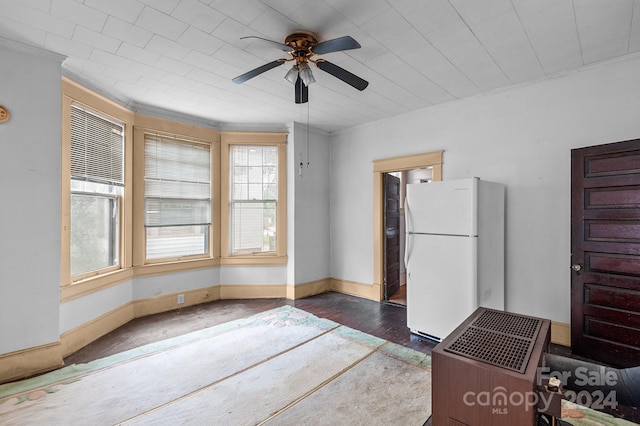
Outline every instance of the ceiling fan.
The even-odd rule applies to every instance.
[[[339,38],[318,42],[317,36],[311,32],[297,31],[287,36],[283,43],[255,36],[242,37],[241,39],[258,39],[273,44],[289,54],[290,58],[278,59],[254,69],[231,80],[236,84],[240,84],[269,70],[288,62],[295,62],[284,78],[295,85],[295,103],[308,103],[308,86],[316,81],[309,66],[309,62],[313,63],[320,69],[330,74],[362,92],[370,84],[365,80],[338,66],[321,58],[315,58],[315,56],[335,52],[360,48],[360,44],[350,36],[344,36]]]

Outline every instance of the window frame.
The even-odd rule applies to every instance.
[[[133,191],[134,195],[134,234],[133,238],[135,250],[133,261],[133,266],[137,269],[134,275],[144,275],[189,269],[193,268],[214,266],[219,263],[220,249],[220,200],[220,135],[219,131],[148,116],[136,115],[134,129],[134,167],[135,171]],[[209,145],[210,151],[211,183],[211,223],[209,227],[208,253],[203,254],[152,259],[146,259],[145,197],[145,134],[154,135],[197,143]]]
[[[262,133],[240,132],[224,132],[221,138],[221,157],[222,161],[221,174],[221,197],[223,201],[221,212],[221,264],[228,265],[283,265],[287,263],[287,185],[286,181],[287,175],[287,133]],[[230,253],[231,235],[231,180],[230,147],[236,145],[261,146],[274,146],[278,148],[278,182],[276,210],[276,247],[275,252],[244,253],[234,254]]]
[[[61,299],[64,302],[128,279],[132,276],[132,248],[130,236],[132,232],[132,177],[133,173],[132,150],[134,113],[119,105],[87,89],[63,76],[62,81],[62,141],[61,180],[61,250],[60,273]],[[120,206],[118,251],[120,262],[115,266],[72,276],[71,271],[71,182],[71,109],[75,105],[124,125],[124,195],[119,197]]]
[[[214,155],[211,141],[203,140],[198,139],[184,135],[171,134],[145,129],[136,128],[134,131],[134,137],[143,139],[141,141],[143,155],[145,155],[146,143],[147,135],[152,136],[169,139],[175,139],[185,143],[191,143],[209,146],[210,176],[210,223],[207,225],[199,225],[208,227],[207,242],[207,252],[202,254],[179,255],[157,258],[147,258],[147,229],[146,220],[143,219],[142,227],[144,228],[145,236],[143,246],[145,264],[154,264],[189,260],[204,259],[208,259],[216,257],[214,247],[217,243],[214,240],[215,231],[213,228],[213,222],[216,215],[216,207],[213,202],[214,186],[213,178],[217,164],[214,161]],[[142,196],[142,207],[143,213],[146,213],[146,196],[144,183],[144,179],[146,175],[144,157],[141,167],[135,169],[142,174],[143,183]]]

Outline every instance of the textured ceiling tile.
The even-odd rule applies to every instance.
[[[419,34],[416,30],[410,30],[402,37],[398,39],[398,46],[393,50],[404,59],[406,63],[428,78],[452,96],[456,98],[460,98],[477,94],[481,89],[465,76],[445,57]],[[407,36],[418,41],[416,42],[403,41]]]
[[[108,15],[104,12],[94,9],[74,0],[56,0],[51,2],[51,15],[73,22],[78,22],[79,24],[88,28],[97,29],[101,29],[104,25],[107,19]]]
[[[219,12],[204,4],[191,0],[184,0],[177,5],[171,16],[181,21],[197,28],[207,33],[211,33],[227,18],[224,14]]]
[[[381,14],[362,24],[362,29],[374,38],[382,43],[386,40],[403,32],[410,28],[409,22],[394,9],[388,9]]]
[[[193,70],[194,65],[187,60],[189,55],[182,61],[178,61],[171,58],[165,56],[160,58],[156,63],[155,67],[165,72],[185,76]]]
[[[132,44],[140,47],[144,47],[152,37],[153,33],[147,30],[135,26],[113,16],[108,18],[108,19],[102,32],[107,36],[126,41]]]
[[[153,8],[168,15],[170,15],[183,0],[137,0],[137,1]],[[195,0],[187,0],[186,3],[193,4]]]
[[[75,25],[72,22],[59,18],[36,9],[25,9],[20,16],[20,21],[23,23],[43,31],[51,33],[64,38],[71,39]]]
[[[484,0],[480,1],[474,0],[450,0],[450,2],[455,9],[467,24],[471,26],[490,19],[496,16],[508,12],[512,10],[512,4],[510,0]]]
[[[470,25],[472,32],[479,40],[482,45],[501,70],[505,73],[511,83],[519,83],[544,77],[544,72],[518,17],[514,10],[510,8],[506,11]],[[504,37],[505,32],[510,37]]]
[[[88,59],[93,49],[89,46],[81,43],[77,43],[65,38],[57,36],[54,34],[47,34],[45,44],[46,48],[52,51],[67,55]]]
[[[125,58],[119,56],[95,49],[94,48],[89,59],[98,63],[111,67],[117,68],[121,70],[126,70],[131,65],[131,61]]]
[[[335,26],[337,21],[344,20],[344,18],[336,14],[335,9],[323,1],[312,1],[307,2],[303,7],[296,10],[295,12],[284,15],[298,24],[299,28],[319,34],[325,34],[326,30]]]
[[[430,37],[433,32],[450,25],[454,23],[462,23],[459,15],[447,0],[434,0],[425,3],[425,6],[412,12],[406,16],[407,20],[423,35]]]
[[[197,50],[207,55],[211,55],[221,48],[225,44],[221,40],[194,27],[189,27],[177,41],[182,45]]]
[[[247,25],[263,14],[268,7],[258,1],[254,0],[235,0],[231,1],[227,0],[215,0],[210,3],[210,7],[227,16],[232,16],[242,24]]]
[[[84,0],[85,5],[96,9],[130,23],[134,23],[138,18],[144,7],[143,5],[136,1],[126,0],[111,0],[107,1],[101,0]]]
[[[89,29],[81,26],[77,26],[73,35],[73,40],[91,47],[96,48],[111,53],[115,53],[123,42],[115,38]]]
[[[631,26],[633,0],[619,0],[616,8],[610,7],[610,2],[602,2],[595,0],[583,0],[574,2],[574,7],[579,38],[582,48],[584,63],[588,64],[612,58],[627,53],[629,42],[629,30]]]
[[[438,34],[430,38],[431,44],[468,78],[483,90],[490,90],[508,85],[509,81],[505,74],[494,61],[482,45],[467,27],[458,23],[437,30]]]
[[[143,75],[157,79],[162,79],[169,75],[175,76],[175,74],[170,74],[160,69],[154,65],[154,66],[147,65],[139,62],[132,62],[128,70],[134,74]]]
[[[133,62],[137,62],[148,65],[152,65],[156,63],[159,59],[161,55],[152,51],[135,46],[128,43],[123,43],[120,47],[116,54],[124,58],[132,60]]]
[[[136,25],[156,34],[160,34],[170,40],[175,41],[184,33],[187,28],[187,24],[177,19],[156,10],[150,7],[145,7],[136,22]]]
[[[285,37],[292,32],[299,29],[298,24],[284,15],[271,9],[268,9],[251,23],[251,30],[247,28],[240,34],[236,33],[237,37],[249,35],[262,35],[271,40],[282,42],[284,42]]]
[[[212,35],[228,44],[243,48],[248,45],[249,41],[245,40],[241,40],[241,37],[250,36],[265,36],[260,34],[256,31],[243,25],[231,18],[226,18],[212,33]]]
[[[260,0],[264,5],[286,16],[287,16],[304,7],[306,3],[305,1],[278,0]],[[314,1],[319,1],[317,0],[311,0]]]
[[[581,48],[577,32],[573,7],[571,0],[547,0],[536,2],[532,2],[528,0],[514,0],[513,4],[529,40],[546,74],[550,75],[562,70],[571,69],[583,65]]]
[[[330,0],[324,0],[332,7],[356,25],[360,25],[383,13],[391,7],[386,0],[369,0],[365,3],[358,1]]]
[[[166,56],[170,57],[177,60],[182,60],[192,49],[179,43],[167,39],[163,37],[158,35],[154,35],[149,42],[146,47],[149,51],[157,53]]]

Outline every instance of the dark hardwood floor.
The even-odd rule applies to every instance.
[[[406,309],[401,306],[377,302],[353,296],[333,292],[329,292],[294,301],[286,299],[260,299],[220,300],[136,319],[98,339],[64,359],[65,365],[85,363],[143,345],[252,315],[267,310],[286,305],[290,305],[314,314],[319,317],[330,319],[344,325],[401,345],[429,354],[436,343],[411,334],[406,326]]]

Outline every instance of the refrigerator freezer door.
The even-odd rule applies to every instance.
[[[477,285],[476,262],[477,238],[449,236],[410,234],[407,237],[407,308],[407,325],[412,332],[442,339],[449,334],[477,308]]]
[[[477,198],[478,178],[473,178],[429,183],[407,185],[405,209],[407,232],[417,233],[477,236]]]

